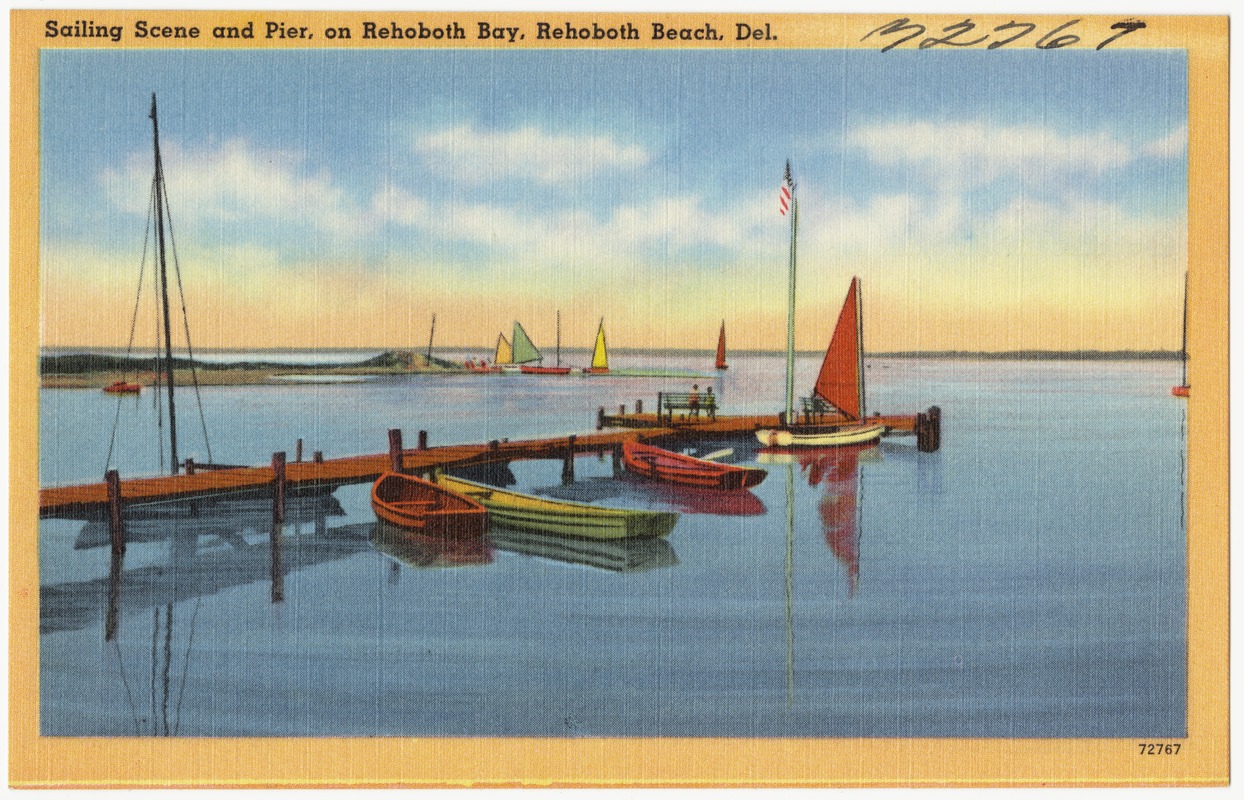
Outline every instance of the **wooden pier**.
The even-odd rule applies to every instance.
[[[325,459],[317,451],[311,461],[301,461],[301,441],[296,451],[296,460],[287,463],[285,453],[275,453],[270,466],[214,468],[187,462],[184,474],[123,479],[113,473],[99,483],[40,489],[40,517],[79,517],[112,514],[122,505],[184,501],[250,494],[269,494],[274,497],[274,521],[280,521],[285,493],[332,490],[340,486],[373,481],[390,467],[412,474],[428,474],[441,469],[519,460],[562,459],[564,476],[573,481],[573,458],[579,454],[616,453],[625,440],[725,439],[750,435],[756,430],[780,424],[777,415],[657,418],[656,414],[626,413],[623,406],[615,416],[599,409],[596,433],[578,436],[428,447],[426,431],[419,431],[417,448],[403,448],[400,431],[391,431],[388,453]],[[868,417],[887,426],[887,435],[915,435],[921,451],[934,451],[940,446],[940,411],[934,406],[926,414]]]

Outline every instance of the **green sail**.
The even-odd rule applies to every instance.
[[[513,330],[512,345],[512,364],[522,364],[542,360],[542,356],[532,342],[519,322],[515,321]]]

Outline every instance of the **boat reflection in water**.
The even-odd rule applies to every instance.
[[[298,517],[277,528],[280,575],[274,575],[271,511],[262,525],[243,524],[244,517],[170,517],[159,537],[160,524],[156,519],[144,520],[141,524],[150,541],[167,540],[168,554],[163,561],[125,570],[123,553],[113,553],[108,577],[40,586],[40,633],[84,629],[105,615],[114,630],[120,613],[187,601],[256,582],[283,578],[284,574],[367,551],[366,524],[327,528],[328,513]],[[140,524],[127,520],[127,534]],[[310,531],[301,530],[306,523],[313,525]],[[94,539],[80,534],[77,541]]]
[[[516,530],[491,524],[487,537],[492,546],[499,550],[615,572],[635,572],[675,566],[679,563],[673,548],[665,538],[633,538],[606,540],[571,537]]]
[[[267,532],[272,524],[272,500],[270,496],[128,506],[124,512],[125,539],[128,544],[155,542],[182,535],[229,537],[243,531],[250,530]],[[294,524],[321,521],[325,518],[345,516],[345,512],[339,502],[331,493],[287,494],[285,517],[287,523]],[[79,533],[74,544],[75,551],[111,545],[109,522],[104,517],[89,520]]]
[[[846,570],[849,597],[853,597],[858,589],[859,579],[859,553],[861,522],[861,498],[862,480],[860,462],[881,460],[881,446],[874,444],[858,446],[761,451],[759,458],[762,462],[797,464],[810,487],[822,486],[824,490],[816,505],[826,543],[830,551]]]
[[[327,528],[326,517],[342,514],[340,507],[321,498],[314,503],[298,505],[302,512],[284,524],[272,525],[270,500],[264,516],[257,520],[255,509],[230,503],[215,504],[220,516],[164,505],[162,518],[143,508],[144,519],[126,519],[127,532],[141,534],[149,545],[133,539],[130,553],[141,547],[149,557],[152,546],[168,550],[158,562],[126,570],[126,551],[112,551],[107,577],[40,585],[40,634],[81,630],[104,621],[104,637],[115,672],[129,702],[133,736],[179,736],[182,701],[191,667],[196,622],[202,598],[249,584],[271,581],[273,602],[279,601],[285,574],[357,555],[369,549],[363,525]],[[75,543],[76,548],[91,547],[96,535],[89,521]]]
[[[427,535],[377,521],[368,537],[376,550],[394,559],[395,563],[418,569],[429,569],[487,565],[493,562],[492,548],[485,537],[456,537]]]

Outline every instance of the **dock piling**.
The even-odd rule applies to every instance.
[[[623,468],[621,458],[621,446],[618,445],[611,448],[612,473],[614,477],[620,477],[623,473]]]
[[[937,450],[937,434],[935,430],[937,426],[931,418],[929,413],[921,412],[916,414],[915,431],[917,442],[917,451],[922,452],[933,452]]]
[[[323,452],[318,450],[313,452],[313,462],[318,464],[322,464],[324,460]]]
[[[389,451],[390,470],[397,473],[402,473],[402,433],[400,429],[389,429],[388,433]]]
[[[108,601],[105,619],[104,640],[109,642],[114,640],[119,626],[122,578],[124,554],[114,550],[110,556],[110,562],[108,588]]]
[[[296,442],[295,459],[295,463],[301,463],[303,459],[303,438],[298,438]]]
[[[109,527],[112,552],[117,555],[125,552],[125,540],[121,504],[121,498],[119,474],[117,470],[108,470],[105,475],[105,482],[107,486],[109,513]]]
[[[428,432],[425,430],[418,431],[417,449],[422,451],[428,449]]]
[[[273,526],[283,524],[285,513],[286,471],[286,455],[284,451],[274,452],[272,457],[273,481]]]
[[[600,406],[598,410],[596,429],[598,431],[603,429],[605,424],[605,410],[604,406]]]
[[[570,484],[575,481],[574,464],[574,460],[576,436],[571,434],[567,440],[566,454],[564,459],[562,473],[562,484]]]
[[[271,569],[271,602],[274,604],[283,602],[284,595],[283,572],[281,549],[281,538],[280,534],[282,526],[275,521],[271,528],[270,537]]]

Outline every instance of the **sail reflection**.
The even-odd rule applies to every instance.
[[[823,486],[824,492],[817,505],[826,543],[830,550],[847,571],[848,596],[853,597],[858,589],[859,577],[859,553],[861,510],[861,480],[860,461],[880,459],[880,449],[876,444],[865,447],[844,447],[803,451],[798,452],[799,463],[810,487]]]

